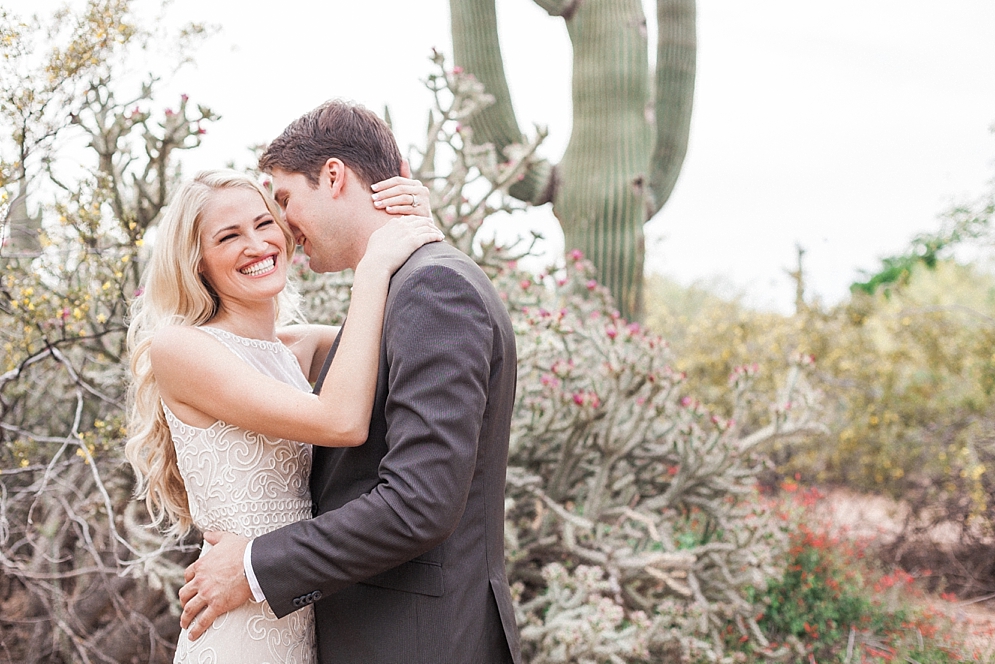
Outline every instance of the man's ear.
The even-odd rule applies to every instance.
[[[332,196],[336,198],[343,194],[346,178],[346,165],[339,158],[330,158],[325,163],[323,169],[328,177],[328,185],[331,189]]]

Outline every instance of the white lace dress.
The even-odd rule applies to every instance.
[[[284,439],[271,438],[218,421],[208,428],[193,427],[183,423],[164,405],[165,414],[176,450],[178,467],[185,483],[193,522],[198,529],[230,532],[252,538],[293,522],[311,517],[311,503],[308,483],[311,465],[311,449],[308,445]],[[194,664],[310,664],[316,661],[312,606],[307,606],[281,619],[277,619],[267,603],[250,602],[220,618],[196,641],[189,641],[186,629],[181,632],[173,663]],[[216,328],[201,327],[258,371],[304,390],[311,389],[293,353],[281,343],[244,338]]]

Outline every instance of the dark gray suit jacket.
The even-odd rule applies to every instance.
[[[463,253],[443,243],[432,243],[418,250],[393,277],[386,305],[378,383],[368,440],[362,447],[339,449],[315,448],[311,482],[316,518],[291,525],[255,539],[252,550],[252,567],[273,610],[280,617],[314,601],[321,663],[476,664],[520,662],[519,641],[504,562],[504,496],[509,434],[517,371],[514,333],[505,306],[485,274]]]

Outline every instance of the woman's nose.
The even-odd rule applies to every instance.
[[[255,233],[251,233],[247,235],[246,253],[247,252],[255,254],[258,253],[263,253],[268,250],[269,243],[262,234]]]

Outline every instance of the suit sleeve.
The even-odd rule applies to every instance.
[[[478,442],[486,403],[493,337],[492,321],[478,292],[463,276],[449,267],[434,265],[419,269],[402,283],[386,316],[384,333],[389,371],[386,410],[388,450],[379,467],[379,484],[369,493],[313,519],[292,524],[257,538],[252,548],[252,566],[274,612],[280,617],[297,609],[293,599],[317,592],[328,594],[406,562],[442,543],[456,529],[465,507],[475,468]]]

